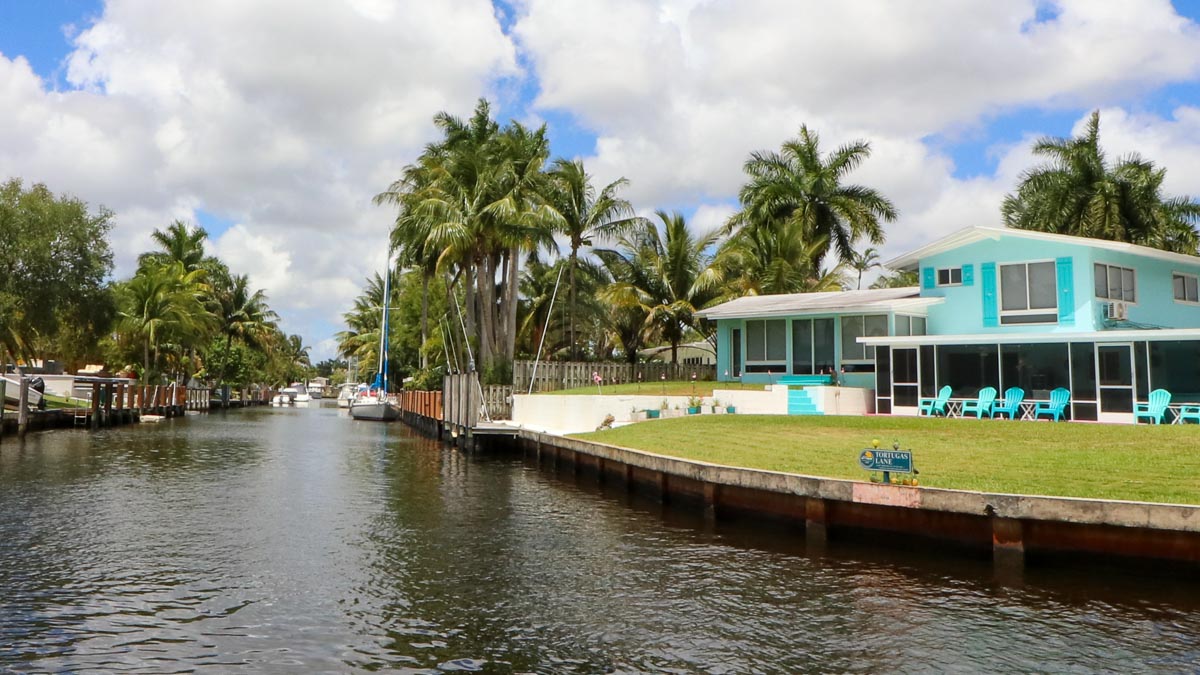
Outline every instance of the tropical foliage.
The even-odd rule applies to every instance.
[[[35,360],[57,359],[69,373],[89,363],[101,363],[114,371],[135,373],[146,381],[187,381],[197,376],[210,382],[280,384],[309,375],[308,351],[299,336],[283,334],[262,290],[253,289],[247,277],[231,274],[226,265],[206,251],[207,232],[178,220],[151,234],[156,248],[139,255],[137,271],[128,279],[108,282],[114,260],[107,239],[113,215],[103,207],[90,213],[86,203],[70,196],[56,196],[43,184],[25,189],[17,179],[0,185],[0,284],[0,363],[29,364]]]
[[[689,225],[682,214],[658,211],[653,219],[641,217],[622,193],[629,185],[623,177],[599,184],[578,159],[551,158],[545,127],[531,129],[515,121],[502,125],[492,118],[489,103],[481,100],[467,121],[442,112],[433,119],[441,135],[374,201],[397,208],[391,235],[398,294],[421,284],[419,308],[394,296],[387,304],[402,312],[393,322],[397,332],[419,324],[418,348],[404,347],[390,369],[407,375],[434,368],[453,370],[479,368],[491,381],[504,381],[515,356],[572,359],[621,358],[635,362],[644,348],[668,343],[673,360],[682,341],[712,336],[712,327],[694,316],[700,309],[745,294],[839,290],[847,286],[849,264],[861,274],[875,267],[878,257],[855,258],[857,242],[882,243],[882,223],[896,219],[895,206],[873,189],[848,183],[846,177],[870,155],[868,143],[854,142],[822,156],[817,135],[805,127],[778,152],[755,152],[745,166],[747,184],[741,192],[741,208],[726,226],[702,234]],[[341,356],[357,359],[364,373],[377,363],[381,277],[375,277],[345,317],[347,330],[338,335]],[[429,311],[435,298],[443,303],[444,312]]]
[[[1134,153],[1110,163],[1099,142],[1100,115],[1096,110],[1088,120],[1083,135],[1072,138],[1043,138],[1034,145],[1033,153],[1047,161],[1025,172],[1015,193],[1007,196],[1002,207],[1004,222],[1011,227],[1128,242],[1181,253],[1196,254],[1199,240],[1196,227],[1200,220],[1200,205],[1187,196],[1167,197],[1162,192],[1165,170]]]

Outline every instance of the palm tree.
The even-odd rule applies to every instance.
[[[827,245],[823,237],[810,242],[805,236],[803,223],[795,221],[784,221],[771,228],[745,228],[735,233],[721,245],[714,264],[721,272],[730,296],[830,291],[841,289],[843,280],[841,264],[825,274],[813,267],[818,251]]]
[[[164,230],[155,230],[150,237],[159,245],[160,250],[145,253],[139,256],[139,265],[151,264],[162,264],[173,261],[181,264],[186,272],[191,272],[200,268],[207,258],[204,247],[204,243],[208,236],[205,229],[198,226],[192,227],[180,220],[176,220]]]
[[[550,180],[547,199],[555,214],[555,230],[567,237],[570,248],[568,274],[568,296],[570,359],[577,360],[576,316],[578,309],[578,302],[576,274],[579,250],[584,246],[592,246],[594,238],[616,236],[637,224],[639,220],[628,201],[616,195],[619,190],[629,184],[623,177],[607,185],[597,194],[581,160],[560,159],[554,162],[549,174]]]
[[[879,253],[877,249],[872,246],[860,251],[855,250],[850,259],[847,263],[849,267],[857,272],[857,280],[856,289],[861,290],[862,275],[866,272],[881,266]]]
[[[670,344],[672,349],[672,363],[677,363],[678,349],[688,328],[699,328],[694,312],[711,304],[721,297],[722,276],[708,252],[721,234],[716,230],[696,236],[691,233],[682,214],[659,211],[655,212],[662,224],[662,230],[647,220],[619,238],[616,249],[597,250],[596,254],[606,265],[616,281],[599,294],[618,311],[632,310],[645,314],[644,326]]]
[[[157,365],[160,343],[164,337],[173,337],[179,344],[191,344],[210,331],[214,318],[204,305],[203,297],[197,290],[199,269],[186,274],[181,263],[175,262],[165,265],[148,264],[120,288],[119,329],[139,337],[143,347],[143,375],[148,377]]]
[[[1033,147],[1034,154],[1049,161],[1025,172],[1015,194],[1007,195],[1002,206],[1002,216],[1009,227],[1128,242],[1194,255],[1199,241],[1195,225],[1200,221],[1200,205],[1186,197],[1166,198],[1161,194],[1165,171],[1134,153],[1121,159],[1111,166],[1099,144],[1099,111],[1093,111],[1083,135],[1075,138],[1042,138]]]
[[[251,290],[250,283],[247,275],[233,275],[217,284],[216,295],[220,310],[218,318],[221,333],[225,336],[225,358],[218,373],[222,380],[225,378],[229,351],[235,338],[252,347],[263,347],[278,317],[267,305],[267,298],[263,290]]]
[[[893,222],[898,215],[894,205],[876,190],[860,185],[842,185],[843,179],[870,155],[870,145],[860,140],[843,146],[822,158],[817,134],[802,126],[798,138],[786,141],[779,152],[753,152],[743,168],[750,180],[738,192],[742,208],[730,221],[730,230],[779,227],[784,221],[800,225],[807,241],[814,242],[822,239],[827,243],[814,251],[811,270],[819,270],[830,247],[835,248],[842,262],[852,259],[854,241],[861,237],[875,244],[883,243],[884,235],[880,222]]]

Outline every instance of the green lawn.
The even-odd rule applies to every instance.
[[[698,396],[711,398],[714,389],[740,390],[751,390],[762,391],[766,387],[762,384],[745,384],[738,382],[730,382],[698,381],[659,381],[611,385],[603,384],[601,390],[604,395],[666,395],[689,396],[694,393]],[[594,386],[540,393],[546,395],[596,395],[598,387]]]
[[[877,438],[886,449],[897,439],[903,449],[912,449],[921,485],[979,491],[1194,504],[1200,504],[1200,426],[1144,426],[891,417],[799,417],[743,415],[703,415],[639,423],[610,430],[576,435],[584,439],[712,463],[839,478],[866,480],[869,474],[857,467],[858,452]]]

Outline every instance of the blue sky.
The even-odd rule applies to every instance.
[[[40,181],[116,210],[117,275],[126,273],[152,230],[180,217],[206,226],[217,252],[267,290],[291,332],[301,332],[319,357],[329,355],[339,316],[369,271],[379,266],[390,215],[368,202],[435,135],[429,121],[439,109],[466,116],[478,96],[492,98],[501,117],[547,122],[555,155],[584,158],[599,183],[626,176],[629,197],[640,210],[679,209],[701,227],[718,225],[734,207],[742,162],[751,150],[774,148],[804,123],[820,130],[826,148],[854,138],[870,140],[875,154],[853,176],[892,197],[903,213],[882,249],[886,258],[966,224],[995,224],[998,203],[1030,162],[1028,144],[1037,136],[1066,136],[1091,109],[1103,109],[1102,138],[1113,155],[1137,150],[1169,169],[1168,188],[1200,196],[1200,0],[1035,0],[833,4],[803,0],[470,0],[371,0],[302,4],[279,0],[227,4],[81,0],[0,1],[0,173]],[[86,66],[68,78],[66,59],[78,48]],[[29,61],[32,77],[22,71],[16,57]]]

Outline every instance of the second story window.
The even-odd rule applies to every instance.
[[[1200,302],[1198,290],[1198,280],[1197,276],[1186,274],[1176,273],[1172,275],[1173,294],[1176,301],[1194,303]]]
[[[1100,298],[1131,303],[1136,302],[1136,275],[1133,269],[1100,263],[1096,263],[1094,267],[1095,285],[1095,297]]]
[[[956,267],[954,268],[939,268],[937,271],[937,286],[955,286],[962,285],[962,267]]]
[[[1057,323],[1058,319],[1057,290],[1057,277],[1054,261],[1012,264],[999,265],[1001,310],[1000,315],[1000,324],[1015,324]]]

